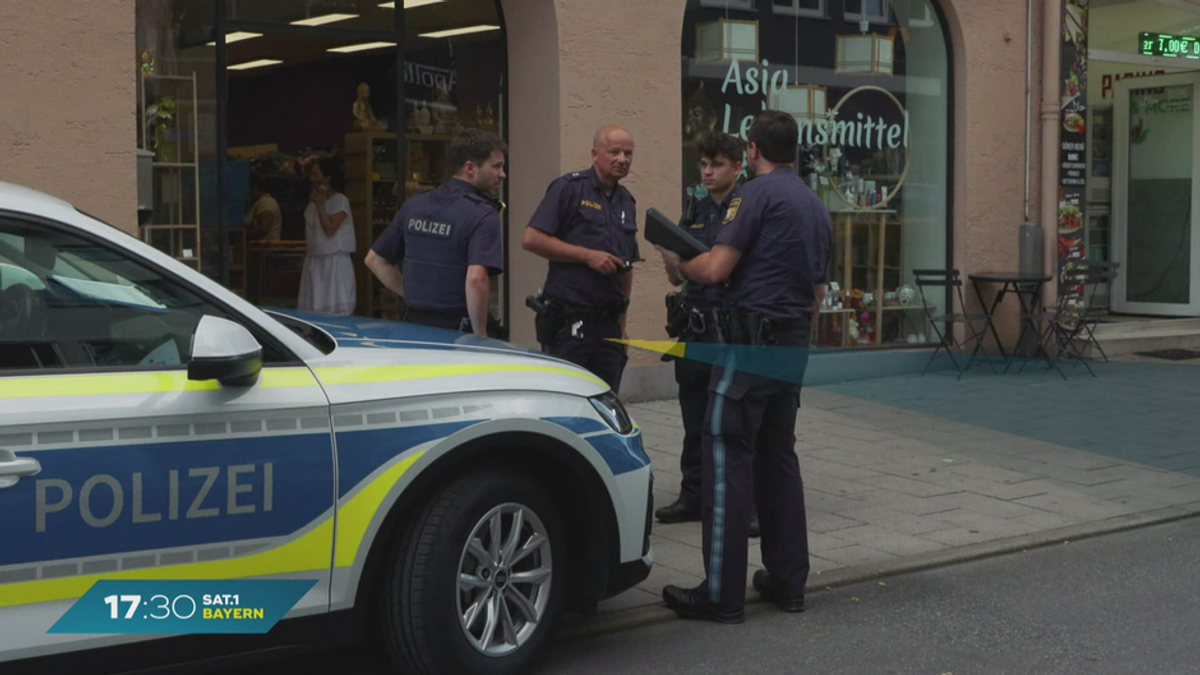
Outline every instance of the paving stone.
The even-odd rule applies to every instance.
[[[1088,501],[1055,495],[1042,495],[1016,500],[1016,503],[1052,512],[1088,520],[1100,520],[1130,513],[1129,509],[1119,508],[1103,502]]]
[[[870,478],[859,481],[844,480],[826,476],[822,476],[819,481],[806,481],[806,489],[810,482],[814,490],[837,496],[852,496],[860,493],[874,490],[876,487],[864,481]]]
[[[928,501],[949,509],[965,509],[997,518],[1008,519],[1031,515],[1037,512],[1036,508],[1026,505],[998,499],[975,493],[962,492],[954,494],[932,497]]]
[[[860,545],[854,545],[824,552],[822,557],[844,566],[853,566],[899,559],[899,556]]]
[[[974,530],[997,537],[1008,537],[1028,534],[1037,531],[1036,527],[1015,521],[998,518],[980,513],[967,509],[957,509],[957,510],[940,513],[933,516],[941,521],[970,531]],[[940,531],[935,531],[921,536],[942,542],[937,536]]]
[[[924,517],[905,513],[888,506],[876,506],[851,511],[841,512],[841,516],[873,525],[880,526],[907,535],[918,535],[940,529],[945,529],[951,526],[934,518]],[[843,534],[834,532],[834,536],[843,536],[847,539],[859,537],[861,533],[857,531],[848,531]]]
[[[904,494],[917,497],[929,497],[954,493],[954,489],[932,483],[894,476],[884,476],[864,479],[862,482],[872,486],[883,488]]]
[[[661,566],[701,578],[705,575],[702,552],[700,548],[663,538],[661,538],[652,544],[655,558],[655,567]]]
[[[613,612],[658,604],[662,602],[661,595],[656,595],[639,587],[635,587],[599,603],[598,612]]]
[[[862,468],[836,462],[828,461],[802,453],[799,460],[803,476],[820,475],[822,480],[829,478],[851,481],[881,475],[878,471]]]
[[[1012,484],[1028,481],[1036,477],[1023,472],[1002,468],[985,463],[954,464],[946,468],[946,472],[967,478],[996,483]]]
[[[858,535],[851,530],[863,527],[864,523],[857,523],[855,528],[843,528],[839,531],[845,538],[840,537],[835,534],[827,534],[812,530],[811,525],[808,534],[808,544],[810,552],[819,554],[823,551],[831,550],[853,545]]]
[[[810,534],[815,533],[827,533],[835,535],[839,532],[850,528],[859,527],[865,524],[864,522],[855,520],[830,513],[814,513],[810,511],[807,517],[808,527]]]
[[[1054,485],[1040,479],[1033,479],[1018,483],[1002,483],[963,477],[956,478],[939,483],[948,487],[955,487],[962,491],[981,495],[1002,500],[1012,500],[1048,493]]]
[[[1010,521],[1037,528],[1039,530],[1049,530],[1076,525],[1082,522],[1082,520],[1061,514],[1044,511],[1039,511],[1036,513],[1019,517]]]
[[[1013,535],[999,534],[994,531],[972,530],[964,528],[953,528],[927,533],[921,537],[951,547],[966,546],[1006,538]]]

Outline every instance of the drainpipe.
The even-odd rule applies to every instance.
[[[1025,126],[1025,147],[1024,218],[1023,222],[1029,222],[1030,218],[1032,156],[1031,151],[1032,135],[1031,131],[1032,119],[1032,61],[1033,39],[1033,0],[1027,0],[1027,30],[1026,34],[1027,48],[1026,75]]]
[[[1042,131],[1041,200],[1041,217],[1045,241],[1044,272],[1053,277],[1051,282],[1043,286],[1043,306],[1054,306],[1047,298],[1057,298],[1058,236],[1058,165],[1060,137],[1060,57],[1062,10],[1062,0],[1042,0],[1044,11],[1042,38],[1043,63],[1041,114]]]

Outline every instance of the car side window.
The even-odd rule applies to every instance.
[[[0,374],[10,370],[80,368],[171,368],[186,366],[193,332],[203,315],[238,320],[178,282],[166,277],[121,250],[36,223],[0,218]],[[264,362],[271,362],[271,349],[264,344]]]

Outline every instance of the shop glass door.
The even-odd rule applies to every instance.
[[[1200,316],[1200,237],[1198,233],[1200,194],[1200,114],[1195,101],[1200,88],[1200,74],[1179,74],[1119,81],[1115,87],[1115,156],[1113,254],[1120,267],[1113,289],[1112,309],[1119,313],[1166,316]]]

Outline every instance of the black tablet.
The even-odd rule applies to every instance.
[[[677,254],[684,260],[689,260],[710,250],[708,246],[699,241],[658,210],[654,208],[649,208],[646,217],[645,236],[646,240],[653,244],[660,246]]]

